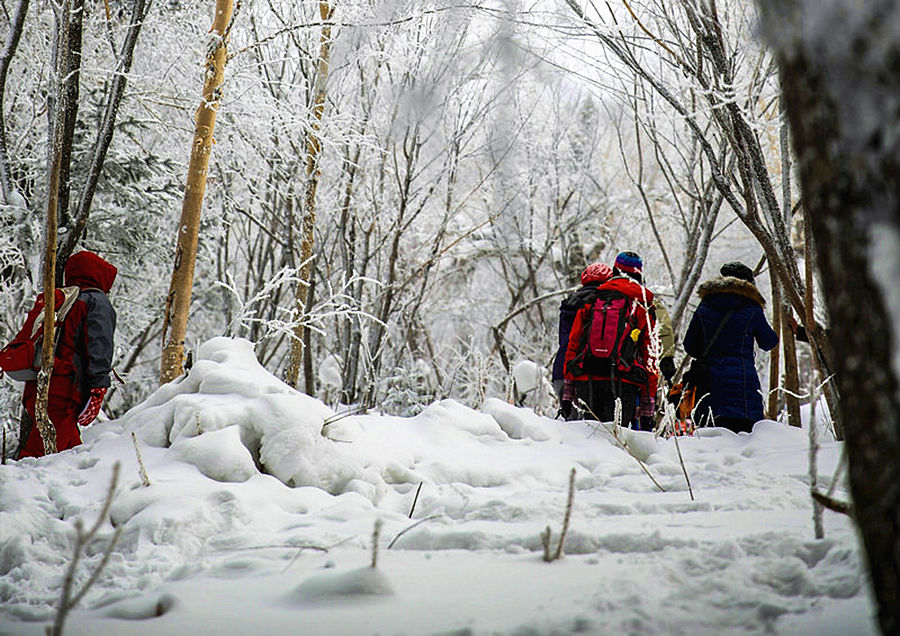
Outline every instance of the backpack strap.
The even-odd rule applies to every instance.
[[[76,286],[70,286],[66,287],[58,288],[64,295],[64,299],[59,308],[55,308],[55,325],[61,323],[71,309],[80,294],[80,289]],[[38,331],[43,328],[43,320],[46,309],[46,301],[44,306],[38,313],[32,326],[31,338],[33,338]]]
[[[713,345],[718,337],[721,333],[728,319],[735,310],[734,308],[728,310],[721,320],[706,347],[701,357],[705,359],[708,355]]]
[[[566,366],[563,371],[569,371],[568,364],[572,364],[573,371],[578,370],[580,375],[583,370],[583,363],[589,347],[590,329],[593,319],[594,308],[597,300],[595,296],[588,304],[582,305],[582,310],[587,309],[582,320],[582,329],[579,341],[577,354]]]

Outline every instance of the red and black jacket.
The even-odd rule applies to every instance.
[[[113,338],[116,325],[116,314],[107,296],[117,275],[117,268],[92,252],[82,251],[69,258],[64,269],[66,285],[80,287],[79,296],[60,327],[50,388],[51,397],[68,399],[83,404],[87,399],[92,388],[109,387],[114,349]],[[30,330],[39,309],[35,307],[29,315],[22,330]],[[33,381],[26,383],[23,400],[27,405],[34,389],[28,385],[37,384]]]

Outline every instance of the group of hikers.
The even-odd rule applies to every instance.
[[[643,261],[638,254],[628,251],[619,253],[611,267],[603,263],[590,263],[581,274],[581,287],[561,302],[559,317],[559,347],[554,362],[552,379],[560,403],[559,418],[610,421],[648,431],[656,427],[656,398],[661,380],[670,388],[667,395],[686,417],[696,417],[689,425],[725,427],[735,432],[750,432],[754,423],[763,418],[762,394],[754,359],[754,344],[767,351],[778,345],[778,337],[763,314],[764,300],[754,282],[754,273],[747,265],[735,261],[722,265],[719,276],[703,283],[698,290],[701,301],[691,319],[683,343],[685,352],[694,359],[681,384],[672,386],[677,370],[674,358],[677,347],[669,313],[643,281]],[[687,394],[697,397],[686,408],[681,403]]]
[[[661,380],[669,387],[677,373],[675,361],[676,341],[668,312],[644,283],[642,258],[634,252],[620,252],[611,267],[601,262],[588,265],[581,274],[581,286],[560,304],[559,345],[553,368],[553,381],[561,404],[559,415],[566,419],[589,418],[649,430],[655,427],[656,398]],[[763,312],[764,299],[756,287],[752,270],[740,262],[730,262],[721,267],[721,275],[699,286],[700,301],[684,337],[684,351],[695,359],[684,378],[700,399],[691,409],[698,415],[696,424],[722,426],[737,432],[750,431],[754,423],[764,417],[760,385],[754,362],[754,343],[768,351],[779,343]],[[116,315],[107,296],[118,272],[115,267],[93,252],[83,251],[70,257],[64,267],[64,287],[55,291],[56,324],[53,372],[49,384],[48,417],[56,431],[56,450],[66,450],[81,443],[79,429],[95,420],[110,383]],[[40,295],[14,340],[0,351],[0,369],[25,382],[18,458],[44,455],[44,442],[36,422],[37,383],[45,299]],[[669,391],[676,399],[684,393]]]

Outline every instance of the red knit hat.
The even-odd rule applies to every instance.
[[[596,262],[587,266],[581,274],[581,282],[583,286],[589,283],[602,283],[610,279],[613,273],[611,268],[607,264]]]

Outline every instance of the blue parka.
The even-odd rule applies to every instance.
[[[767,351],[778,345],[778,337],[769,325],[763,312],[764,300],[753,283],[734,277],[718,277],[702,284],[698,290],[701,301],[690,322],[684,341],[685,351],[694,358],[702,357],[707,346],[728,311],[733,309],[708,354],[709,380],[708,386],[699,389],[710,394],[699,407],[703,411],[710,407],[715,417],[739,418],[757,421],[763,418],[763,405],[759,380],[754,361],[754,342]]]

